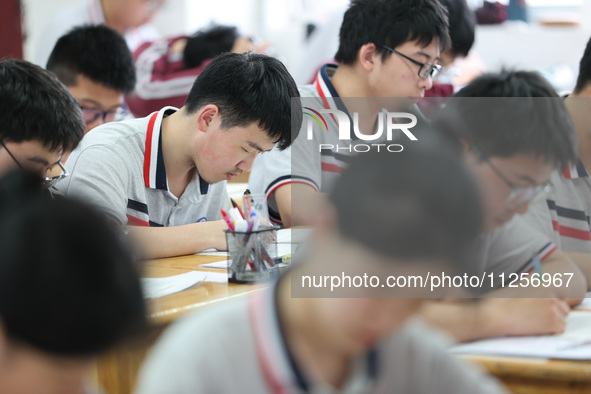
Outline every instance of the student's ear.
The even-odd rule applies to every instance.
[[[377,56],[381,56],[376,50],[376,45],[373,43],[366,43],[359,49],[358,54],[358,61],[361,67],[368,72],[374,69]]]
[[[202,108],[198,112],[197,120],[199,131],[206,132],[212,123],[219,114],[219,109],[216,105],[212,104],[208,104]]]

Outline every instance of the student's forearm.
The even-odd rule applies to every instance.
[[[431,301],[424,304],[421,313],[422,317],[433,325],[447,332],[459,342],[466,342],[484,338],[502,335],[503,330],[502,321],[494,318],[492,311],[484,307],[482,301],[450,302],[439,302]]]
[[[170,227],[138,227],[128,226],[130,236],[142,258],[147,259],[159,258],[193,254],[209,248],[215,248],[219,250],[226,250],[225,235],[223,231],[225,224],[223,221],[214,221]]]
[[[566,319],[570,309],[566,302],[557,298],[485,298],[476,303],[470,302],[464,302],[444,303],[430,302],[426,304],[421,312],[426,320],[448,332],[460,342],[470,341],[484,338],[507,335],[511,336],[557,334],[565,331]]]
[[[591,254],[587,253],[567,252],[563,251],[567,256],[571,258],[581,271],[587,283],[587,291],[591,291]]]

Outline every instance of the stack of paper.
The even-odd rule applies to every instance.
[[[564,334],[528,337],[507,337],[482,340],[455,346],[450,350],[454,353],[461,354],[498,355],[565,359],[591,360],[591,312],[574,311],[568,315],[566,328]]]
[[[184,290],[196,284],[204,281],[222,283],[227,282],[227,274],[225,273],[206,272],[190,271],[190,272],[163,278],[142,278],[141,283],[145,299],[151,299],[161,297]]]

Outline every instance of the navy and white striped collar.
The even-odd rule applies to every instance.
[[[568,179],[589,178],[589,175],[581,160],[578,158],[576,163],[571,163],[564,168],[563,173],[564,178]]]

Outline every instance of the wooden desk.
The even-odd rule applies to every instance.
[[[132,342],[126,343],[100,358],[97,367],[98,380],[107,393],[125,394],[132,392],[140,366],[147,352],[168,324],[188,312],[210,305],[261,290],[264,286],[243,285],[207,282],[175,294],[148,301],[153,327],[147,335]],[[480,356],[461,356],[469,361],[477,363],[487,371],[498,378],[514,393],[524,394],[591,393],[591,362],[504,357]],[[144,277],[164,277],[195,270],[222,272],[221,270],[200,268],[200,265],[225,259],[223,257],[205,256],[184,256],[148,261],[144,263]]]
[[[114,350],[100,357],[98,361],[96,375],[99,383],[104,389],[106,393],[121,394],[132,393],[139,369],[149,349],[168,325],[185,313],[210,305],[238,297],[242,297],[250,293],[263,290],[264,286],[260,285],[243,285],[228,283],[216,283],[206,282],[177,293],[148,301],[152,327],[148,333],[143,337],[121,345]],[[144,268],[143,277],[165,277],[183,273],[194,270],[218,272],[224,272],[218,269],[200,268],[201,264],[224,260],[224,257],[212,256],[198,256],[193,255],[147,261],[143,263]]]
[[[487,356],[476,356],[470,355],[461,357],[477,364],[503,382],[511,392],[521,394],[542,394],[591,393],[591,361],[551,360],[545,359]]]

